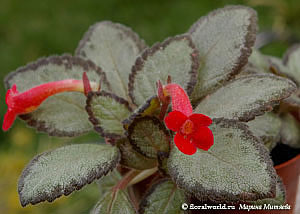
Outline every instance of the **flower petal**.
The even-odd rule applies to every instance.
[[[172,106],[172,110],[181,112],[188,116],[190,116],[193,112],[192,106],[191,104],[188,96],[184,90],[180,85],[173,83],[169,84],[168,84],[164,87],[164,91],[165,91],[167,95],[171,96]]]
[[[167,127],[171,130],[175,132],[179,131],[180,129],[180,128],[186,120],[187,118],[188,117],[181,112],[177,111],[172,111],[165,117],[164,121]]]
[[[192,141],[196,147],[206,151],[213,145],[214,141],[214,139],[212,131],[207,127],[199,127],[198,130],[191,135]]]
[[[193,115],[189,116],[189,118],[194,124],[197,128],[197,129],[201,126],[209,126],[212,122],[211,118],[205,115],[201,114],[194,114],[196,113],[192,114]]]
[[[11,127],[13,123],[16,118],[16,116],[15,112],[8,110],[4,116],[3,124],[2,127],[3,131],[6,131]]]
[[[185,154],[190,155],[194,154],[197,150],[197,149],[194,145],[193,146],[189,140],[184,138],[184,136],[179,133],[177,133],[174,138],[174,142],[177,147],[181,152]]]

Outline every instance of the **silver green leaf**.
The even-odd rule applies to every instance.
[[[199,149],[194,155],[186,155],[181,152],[174,146],[171,152],[168,163],[169,172],[172,178],[178,187],[198,198],[199,200],[204,201],[211,200],[217,202],[240,202],[248,200],[256,200],[261,198],[272,197],[275,193],[276,175],[269,153],[260,141],[249,132],[246,125],[235,120],[215,119],[210,127],[214,135],[214,145],[207,151]]]
[[[182,203],[184,203],[185,199],[183,191],[177,188],[176,186],[171,180],[167,179],[164,179],[153,185],[142,200],[140,206],[139,213],[142,214],[183,214],[184,212],[181,208]]]
[[[300,45],[298,44],[299,45],[295,45],[286,51],[283,61],[283,62],[287,67],[288,68],[287,73],[288,71],[287,75],[296,82],[299,87],[300,85]]]
[[[111,85],[112,92],[121,97],[129,101],[128,92],[128,77],[135,62],[136,58],[146,46],[143,40],[140,39],[138,35],[129,28],[120,24],[107,21],[99,22],[90,27],[90,28],[84,36],[79,45],[76,51],[76,55],[92,60],[97,65],[101,67],[106,72],[107,78]]]
[[[30,203],[35,204],[46,200],[50,202],[63,195],[68,195],[74,191],[80,189],[85,185],[90,183],[96,179],[100,178],[116,167],[117,163],[119,162],[120,156],[118,149],[109,145],[84,144],[66,146],[47,152],[41,154],[35,157],[26,167],[23,171],[19,180],[18,189],[21,205],[25,206]]]
[[[295,84],[290,80],[270,74],[263,74],[259,75],[250,75],[242,77],[232,81],[209,96],[204,99],[196,108],[195,112],[205,114],[213,118],[222,117],[230,119],[237,119],[243,121],[247,121],[252,120],[256,116],[262,115],[264,112],[272,110],[272,106],[279,103],[279,101],[287,97],[296,90]]]
[[[262,205],[266,204],[266,206],[271,205],[284,205],[286,202],[286,197],[285,188],[280,178],[278,176],[276,186],[276,194],[274,198],[270,198],[260,199],[256,201],[249,201],[249,203],[257,205]]]
[[[283,144],[286,144],[294,148],[300,148],[300,124],[293,116],[289,114],[286,114],[282,116],[282,124],[280,133],[281,137],[281,140]]]
[[[240,72],[243,66],[247,64],[249,55],[251,54],[251,49],[255,42],[257,23],[256,25],[257,16],[255,11],[250,8],[242,6],[231,6],[216,10],[201,18],[190,28],[189,32],[196,47],[199,51],[200,61],[200,65],[197,84],[192,95],[192,99],[193,103],[197,103],[199,99],[220,87],[227,81],[231,79]]]
[[[268,73],[270,64],[268,63],[267,58],[266,56],[259,52],[261,51],[254,49],[248,60],[249,67],[255,69],[255,71],[257,71],[263,73]]]
[[[128,130],[126,134],[131,144],[136,151],[140,153],[149,158],[157,159],[158,152],[169,153],[169,149],[170,139],[169,134],[164,125],[157,118],[153,117],[146,116],[146,117],[137,118],[129,125]]]
[[[30,126],[35,127],[38,131],[42,131],[54,136],[76,136],[92,130],[92,125],[88,119],[88,115],[85,110],[86,97],[82,93],[76,92],[65,92],[52,96],[43,102],[37,110],[31,113],[19,116],[26,121]],[[53,56],[46,58],[42,58],[36,61],[18,69],[14,72],[6,76],[5,81],[5,85],[7,89],[12,87],[15,83],[19,92],[23,92],[31,88],[39,85],[45,83],[67,79],[82,79],[83,72],[86,72],[90,81],[99,82],[102,78],[102,89],[109,88],[104,74],[99,67],[90,61],[68,55],[61,56]]]
[[[117,144],[120,150],[121,156],[120,164],[128,168],[132,168],[134,169],[141,170],[153,168],[158,165],[157,160],[149,158],[136,151],[127,139],[122,139],[118,141]]]
[[[122,137],[124,133],[122,121],[126,119],[130,114],[132,110],[131,109],[128,102],[122,98],[110,93],[104,91],[99,92],[89,92],[88,97],[86,104],[86,109],[88,113],[90,121],[94,124],[94,129],[98,132],[104,137],[114,138],[118,138]]]
[[[189,36],[183,35],[169,38],[162,43],[156,43],[153,47],[146,49],[140,57],[136,61],[129,78],[129,94],[136,105],[141,105],[150,97],[156,94],[157,90],[156,87],[156,83],[159,79],[165,84],[169,75],[172,79],[172,82],[179,84],[186,89],[187,93],[190,95],[197,80],[198,60],[199,62],[198,52],[195,48]]]
[[[90,213],[91,214],[137,214],[137,212],[130,201],[129,198],[125,192],[121,190],[117,190],[116,192],[112,192],[112,191],[106,193],[106,195],[100,199],[93,209]]]
[[[256,117],[254,120],[248,122],[247,125],[249,126],[249,130],[257,137],[261,139],[261,140],[268,149],[270,151],[275,147],[276,143],[278,143],[280,139],[281,120],[278,115],[275,114],[275,113],[269,112],[261,116]]]

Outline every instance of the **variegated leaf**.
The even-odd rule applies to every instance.
[[[95,24],[87,31],[80,43],[76,51],[76,55],[92,60],[95,64],[99,66],[104,70],[111,85],[112,92],[121,97],[129,101],[128,92],[128,78],[131,71],[131,68],[134,64],[136,58],[146,46],[143,40],[140,39],[138,35],[129,28],[120,24],[107,21],[103,21]]]
[[[255,41],[257,24],[256,26],[257,15],[255,11],[250,8],[242,6],[229,6],[224,8],[216,10],[201,18],[190,28],[189,32],[199,52],[200,60],[200,65],[197,84],[192,95],[192,99],[193,103],[197,103],[199,99],[210,93],[223,85],[227,81],[231,79],[240,72],[243,66],[247,64],[248,58],[251,53],[251,49]]]

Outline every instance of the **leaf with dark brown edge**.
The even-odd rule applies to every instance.
[[[133,149],[145,156],[149,158],[156,159],[158,152],[162,152],[169,153],[170,147],[169,134],[164,125],[160,121],[160,120],[155,117],[146,116],[146,117],[137,118],[133,120],[133,122],[129,125],[128,130],[126,134]]]
[[[270,198],[260,199],[256,201],[248,201],[248,203],[249,203],[257,205],[262,205],[266,204],[268,207],[269,203],[271,205],[285,205],[286,201],[286,193],[285,188],[282,182],[282,181],[278,175],[277,177],[276,190],[276,194],[274,198]]]
[[[101,67],[106,72],[107,78],[111,85],[112,92],[121,97],[129,101],[128,92],[128,79],[131,69],[135,62],[136,58],[146,46],[143,40],[140,39],[138,35],[126,26],[108,21],[101,22],[98,22],[91,26],[84,36],[76,50],[76,55],[92,60],[97,65]]]
[[[142,214],[183,214],[184,212],[181,208],[182,203],[186,201],[183,200],[185,200],[183,191],[177,188],[175,183],[174,183],[169,179],[161,179],[151,187],[141,201],[140,206],[139,213]]]
[[[94,126],[94,129],[98,132],[104,137],[114,138],[118,138],[122,137],[124,133],[122,121],[127,118],[130,114],[132,110],[130,107],[128,102],[122,98],[115,95],[111,93],[104,91],[99,92],[90,92],[87,99],[86,104],[86,110],[89,116],[89,120],[91,121]]]
[[[251,49],[255,42],[257,25],[257,16],[255,11],[249,7],[241,6],[227,6],[227,7],[213,11],[206,16],[202,17],[190,28],[189,32],[196,47],[199,51],[200,61],[200,66],[199,70],[198,81],[191,97],[194,104],[198,102],[201,98],[215,90],[239,73],[246,64],[251,53]]]
[[[136,105],[141,105],[151,96],[156,95],[156,82],[159,80],[166,84],[168,76],[171,76],[173,82],[179,84],[186,90],[188,94],[191,94],[196,83],[199,58],[197,50],[188,35],[182,35],[166,39],[164,42],[156,44],[150,48],[145,50],[139,58],[138,56],[129,78],[129,94]]]
[[[127,193],[122,190],[118,190],[115,192],[111,192],[113,191],[108,192],[102,197],[100,199],[95,206],[91,211],[90,214],[137,214],[137,212],[131,202],[127,194]]]
[[[207,151],[199,149],[194,155],[186,155],[181,152],[174,146],[171,152],[168,163],[169,174],[178,187],[202,201],[210,200],[216,202],[231,202],[235,203],[261,199],[268,197],[272,197],[275,195],[276,175],[273,165],[268,152],[262,143],[258,138],[254,137],[245,124],[237,121],[219,118],[221,119],[214,119],[213,123],[210,127],[214,135],[214,145]]]
[[[19,180],[18,189],[21,205],[25,206],[30,203],[35,204],[46,200],[50,202],[63,195],[68,195],[74,191],[80,189],[85,185],[90,183],[96,179],[98,179],[105,175],[110,171],[115,168],[120,159],[120,154],[118,149],[109,145],[85,144],[76,144],[62,147],[36,156],[26,167],[23,171]]]
[[[300,85],[300,45],[298,44],[297,44],[288,49],[285,54],[283,58],[283,62],[285,66],[289,69],[287,69],[287,74],[299,87]]]
[[[249,126],[249,130],[257,137],[261,139],[261,140],[269,151],[271,151],[276,145],[279,142],[280,138],[281,119],[278,115],[272,112],[268,112],[261,116],[256,117],[255,119],[248,122],[247,125]]]
[[[146,102],[138,107],[130,116],[130,117],[126,119],[122,122],[125,129],[127,130],[129,125],[133,122],[133,120],[139,117],[152,116],[153,116],[156,114],[160,107],[160,103],[158,97],[155,95],[146,100]]]
[[[205,114],[213,118],[222,117],[230,119],[235,119],[246,122],[253,119],[257,116],[264,114],[264,112],[272,110],[273,105],[279,104],[279,101],[289,96],[296,90],[296,85],[288,79],[269,74],[259,74],[253,75],[244,76],[230,82],[206,98],[196,107],[195,112]]]
[[[158,162],[158,167],[159,171],[163,176],[167,176],[169,175],[168,170],[167,164],[169,156],[169,153],[163,152],[158,152],[157,158]]]
[[[282,143],[290,146],[294,148],[300,148],[300,123],[291,115],[287,113],[282,116],[282,124],[280,132],[281,138]]]
[[[118,146],[120,150],[121,156],[120,164],[128,168],[132,168],[134,169],[141,170],[153,168],[158,165],[157,160],[150,158],[149,158],[134,150],[132,146],[127,139],[121,139],[117,142],[117,146]]]
[[[92,125],[88,119],[88,116],[84,108],[86,100],[86,98],[84,94],[77,92],[67,92],[52,96],[45,100],[37,110],[31,113],[19,116],[31,126],[35,128],[39,131],[45,132],[52,136],[67,136],[71,137],[80,135],[92,130]],[[11,88],[13,84],[16,84],[19,92],[23,92],[31,88],[39,85],[45,83],[67,79],[82,79],[83,72],[87,73],[88,78],[92,81],[98,82],[103,79],[101,87],[105,89],[109,88],[105,75],[93,62],[68,55],[64,55],[62,56],[52,56],[45,58],[41,58],[36,61],[18,69],[14,72],[7,75],[5,79],[5,85],[7,89]]]

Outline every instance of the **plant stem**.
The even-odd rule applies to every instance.
[[[147,178],[155,173],[158,169],[159,168],[155,167],[150,169],[144,170],[142,171],[138,174],[129,182],[128,186],[133,185]]]
[[[130,181],[140,173],[141,172],[137,170],[133,170],[133,169],[129,171],[116,185],[113,189],[115,191],[119,189],[123,189],[127,187]]]

